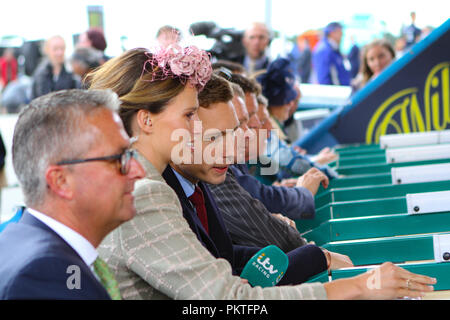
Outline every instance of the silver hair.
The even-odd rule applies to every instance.
[[[48,166],[60,161],[79,157],[90,150],[92,146],[92,133],[93,127],[84,120],[102,107],[115,111],[119,108],[120,102],[116,94],[109,90],[85,90],[73,89],[54,92],[34,99],[20,114],[14,130],[12,152],[13,166],[21,186],[26,206],[34,206],[44,203],[47,187],[45,172]]]

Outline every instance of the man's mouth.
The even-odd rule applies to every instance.
[[[213,168],[217,173],[222,174],[226,173],[226,172],[228,168],[228,166],[214,166]]]

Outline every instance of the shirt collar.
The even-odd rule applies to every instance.
[[[174,173],[181,185],[185,194],[187,197],[188,199],[195,191],[195,185],[184,177],[171,167],[170,168]]]
[[[54,219],[36,210],[27,207],[27,211],[36,218],[46,225],[55,232],[69,244],[78,254],[87,265],[91,266],[97,258],[98,254],[96,250],[92,244],[86,239],[78,233],[65,225]]]

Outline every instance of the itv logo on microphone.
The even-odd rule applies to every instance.
[[[274,274],[278,272],[278,269],[274,270],[274,265],[270,264],[270,259],[269,257],[265,257],[265,253],[262,253],[257,259],[257,260],[253,262],[253,266],[254,266],[260,271],[269,279],[270,275]],[[280,273],[283,274],[283,272]]]
[[[266,287],[275,286],[281,279],[284,275],[288,266],[288,258],[282,250],[275,246],[271,245],[260,250],[249,260],[241,274],[241,278],[247,279],[252,286],[257,286]]]

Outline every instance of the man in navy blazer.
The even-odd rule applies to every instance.
[[[203,126],[202,159],[197,163],[180,163],[179,159],[172,159],[173,163],[164,171],[163,176],[168,184],[174,189],[180,199],[184,216],[202,244],[215,256],[227,259],[232,265],[234,274],[239,274],[242,269],[248,261],[260,248],[233,245],[220,212],[209,189],[204,183],[215,184],[221,183],[225,180],[228,164],[234,162],[234,150],[227,148],[225,142],[231,137],[226,134],[234,132],[230,128],[236,130],[240,125],[232,102],[233,92],[230,85],[225,79],[213,75],[211,79],[199,94],[199,107],[198,114]],[[325,255],[321,248],[313,245],[305,245],[287,253],[289,260],[289,266],[279,285],[302,283],[312,276],[327,269],[331,262]],[[198,216],[198,208],[190,198],[198,186],[203,193],[207,216],[206,227]]]
[[[301,187],[292,187],[265,185],[249,173],[248,169],[246,164],[235,164],[230,167],[239,184],[255,198],[262,202],[270,212],[281,213],[292,220],[307,219],[312,219],[315,215],[315,210],[314,195],[307,188]]]
[[[117,299],[118,289],[103,286],[104,275],[112,284],[114,279],[107,275],[107,268],[95,269],[101,262],[95,249],[109,232],[135,215],[135,208],[132,193],[136,179],[143,178],[144,170],[129,150],[129,139],[116,112],[119,102],[116,95],[108,91],[66,90],[49,94],[33,100],[21,113],[15,127],[12,152],[14,168],[22,188],[27,208],[20,220],[9,224],[0,235],[0,299]]]
[[[188,190],[189,181],[176,171],[169,165],[163,173],[163,177],[176,193],[179,199],[183,209],[183,215],[201,243],[217,258],[223,258],[229,261],[233,269],[233,274],[239,275],[247,262],[261,248],[245,246],[233,245],[230,237],[227,231],[222,217],[218,209],[210,190],[205,184],[200,181],[196,182],[202,191],[205,199],[205,204],[207,212],[209,232],[206,231],[198,217],[194,206],[189,200],[185,190]],[[192,192],[195,190],[192,187]]]
[[[177,194],[183,209],[183,215],[201,243],[217,258],[223,258],[229,261],[232,267],[234,275],[240,275],[245,265],[253,255],[261,249],[260,247],[242,246],[233,244],[224,224],[222,216],[216,205],[213,195],[209,189],[202,181],[198,180],[194,185],[195,177],[190,175],[189,170],[185,165],[180,166],[173,165],[173,168],[169,165],[162,174],[164,178]],[[300,284],[304,282],[312,276],[325,270],[329,263],[323,252],[319,247],[312,245],[305,245],[287,253],[289,260],[289,265],[285,275],[278,285]],[[205,229],[197,215],[195,207],[188,198],[186,193],[187,187],[183,188],[182,184],[188,184],[190,181],[193,186],[199,186],[202,191],[205,199],[208,221],[208,233]]]
[[[329,180],[323,175],[318,174],[311,175],[311,170],[303,175],[308,176],[307,180],[302,177],[301,182],[297,187],[291,188],[279,186],[265,185],[249,173],[247,166],[243,161],[248,162],[256,157],[265,150],[259,140],[267,133],[259,131],[270,129],[267,125],[270,121],[270,117],[266,107],[263,108],[258,104],[257,97],[260,93],[259,85],[245,76],[233,74],[230,78],[233,88],[235,94],[232,101],[240,124],[241,132],[245,135],[253,131],[255,132],[257,141],[256,148],[250,148],[250,143],[245,143],[245,147],[237,155],[236,163],[230,166],[234,176],[239,184],[249,193],[255,198],[261,201],[271,213],[280,213],[293,220],[306,219],[313,219],[315,214],[314,193],[314,189],[313,185],[317,185],[323,180]],[[314,183],[310,183],[312,179]]]
[[[26,211],[18,223],[10,223],[0,237],[0,258],[3,262],[0,266],[0,299],[111,299],[102,285],[95,277],[93,273],[73,248],[62,238],[45,224]]]

